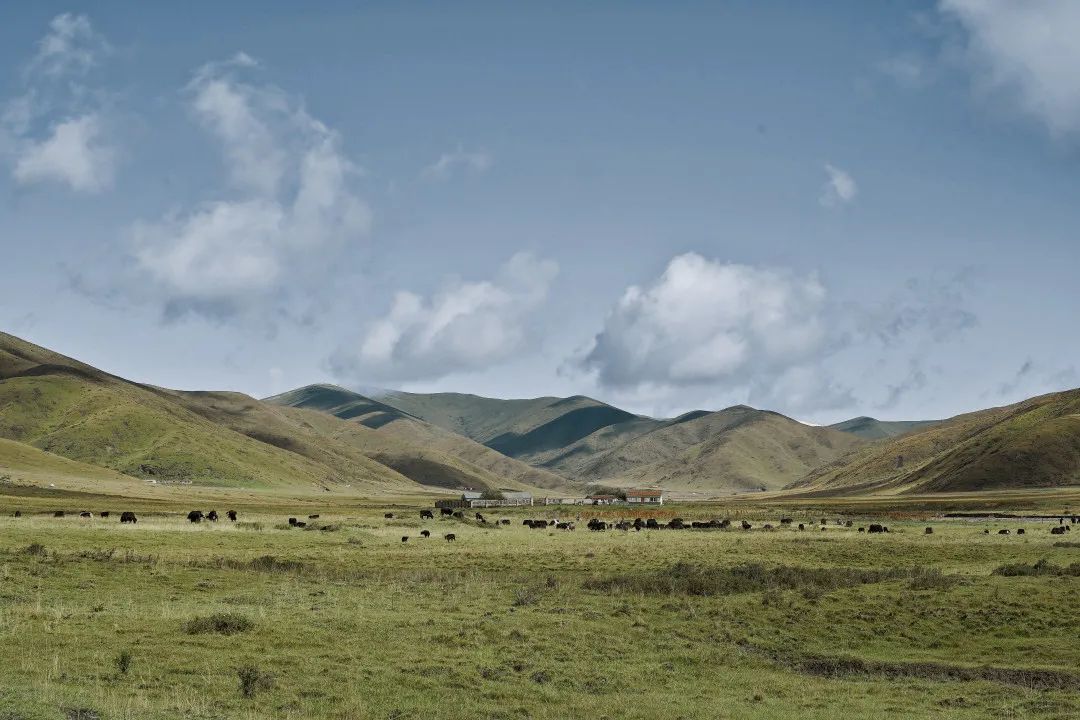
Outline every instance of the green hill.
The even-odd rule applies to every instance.
[[[422,394],[384,391],[373,401],[469,437],[503,453],[576,482],[629,486],[658,484],[670,490],[707,494],[762,488],[777,489],[822,464],[829,463],[863,442],[856,435],[807,426],[777,414],[739,407],[718,412],[696,411],[668,420],[639,416],[584,396],[502,400],[452,393]]]
[[[828,426],[832,429],[853,434],[865,440],[880,440],[899,436],[923,428],[937,424],[941,421],[884,421],[865,416],[860,416]]]
[[[831,461],[862,443],[858,438],[829,429],[808,426],[776,413],[738,406],[711,413],[695,412],[664,422],[646,431],[613,443],[611,447],[589,456],[575,453],[574,447],[555,466],[577,465],[576,472],[585,480],[611,485],[638,485],[657,484],[667,489],[701,494],[779,488],[813,468]]]
[[[1039,488],[1080,485],[1080,393],[1079,389],[1039,396],[1013,405],[965,414],[899,437],[865,446],[829,465],[816,469],[790,486],[791,490],[827,494],[955,492],[964,491]]]
[[[334,385],[311,385],[268,398],[264,402],[268,404],[321,412],[349,421],[348,425],[365,434],[367,447],[376,448],[379,461],[402,472],[408,467],[419,473],[424,468],[438,470],[430,465],[430,457],[441,456],[444,463],[459,463],[477,477],[450,484],[436,472],[425,484],[453,487],[500,487],[506,489],[563,488],[567,482],[558,475],[516,460],[458,433],[439,427],[384,403]],[[416,473],[404,472],[413,478]]]
[[[423,447],[380,434],[376,430],[319,413],[265,404],[239,393],[174,391],[128,381],[0,332],[0,436],[62,457],[161,484],[296,490],[374,495],[423,492],[425,487],[517,487],[519,483],[433,447]]]

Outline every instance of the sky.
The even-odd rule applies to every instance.
[[[923,2],[419,2],[69,3],[13,0],[0,6],[0,329],[130,379],[181,389],[229,389],[263,397],[310,383],[516,397],[583,394],[657,417],[746,403],[821,424],[863,414],[888,419],[938,418],[1080,385],[1080,172],[1080,4],[1069,0],[938,0]]]

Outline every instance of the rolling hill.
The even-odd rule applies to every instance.
[[[940,423],[940,421],[884,421],[865,416],[861,416],[830,425],[832,429],[853,434],[865,440],[879,440],[895,437]]]
[[[365,433],[369,447],[377,448],[376,457],[382,462],[401,471],[406,466],[419,470],[425,463],[425,454],[440,454],[472,467],[475,473],[489,473],[492,477],[483,480],[450,484],[436,472],[424,484],[452,487],[501,487],[505,489],[527,489],[531,488],[562,489],[567,484],[563,477],[514,459],[469,438],[425,421],[391,406],[337,386],[321,384],[307,386],[266,399],[267,404],[329,414],[344,421],[357,432]]]
[[[369,495],[415,493],[439,487],[522,487],[521,483],[429,445],[423,446],[321,413],[266,404],[239,393],[175,391],[128,381],[0,332],[0,437],[64,458],[162,484],[336,492]]]
[[[968,413],[893,439],[867,445],[828,465],[818,468],[788,487],[801,493],[836,494],[958,492],[988,490],[1040,488],[1080,485],[1080,389],[1039,396],[1013,405]]]
[[[781,415],[740,406],[716,412],[694,411],[673,419],[657,419],[636,415],[584,396],[502,400],[452,393],[422,394],[385,391],[366,403],[378,403],[469,437],[514,458],[551,471],[573,482],[631,487],[658,484],[670,490],[706,495],[762,488],[777,489],[822,464],[829,463],[863,442],[853,434],[808,426]]]

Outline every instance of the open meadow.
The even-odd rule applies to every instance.
[[[789,718],[881,717],[970,718],[1080,717],[1080,528],[1051,536],[1056,519],[944,519],[916,504],[902,511],[843,505],[670,505],[660,509],[538,507],[485,511],[488,523],[445,517],[421,520],[422,500],[332,506],[240,505],[238,522],[225,520],[226,500],[215,506],[222,520],[192,524],[181,505],[40,493],[0,501],[0,716],[3,720],[208,718]],[[733,519],[732,528],[589,532],[584,523],[598,514],[608,521],[642,518]],[[526,528],[524,518],[578,519],[576,531]],[[1061,498],[1050,495],[1023,507],[1061,508]],[[138,524],[119,524],[119,511],[136,510]],[[871,535],[857,529],[882,522],[890,532]],[[308,525],[289,527],[290,514]]]

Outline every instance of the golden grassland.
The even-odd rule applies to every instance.
[[[1080,527],[1065,536],[1050,536],[1048,520],[943,520],[939,512],[979,508],[976,497],[786,502],[779,496],[742,497],[723,504],[669,505],[658,511],[603,508],[606,520],[639,516],[748,519],[754,530],[608,531],[529,529],[523,518],[591,518],[596,508],[539,507],[485,512],[489,519],[509,518],[509,526],[449,518],[419,519],[424,499],[369,500],[220,492],[131,498],[0,486],[0,719],[119,718],[737,718],[839,717],[1011,718],[1080,716],[1080,579],[1068,569],[1080,560]],[[1080,506],[1075,493],[1029,493],[986,497],[983,506],[1027,513],[1056,513]],[[188,523],[183,515],[191,508],[240,511],[240,522]],[[856,531],[873,520],[889,525],[891,533],[871,536]],[[808,528],[760,529],[786,515]],[[118,512],[130,508],[141,515],[136,526],[119,525]],[[287,518],[320,514],[303,529],[288,527]],[[1032,574],[994,574],[1009,564]]]

